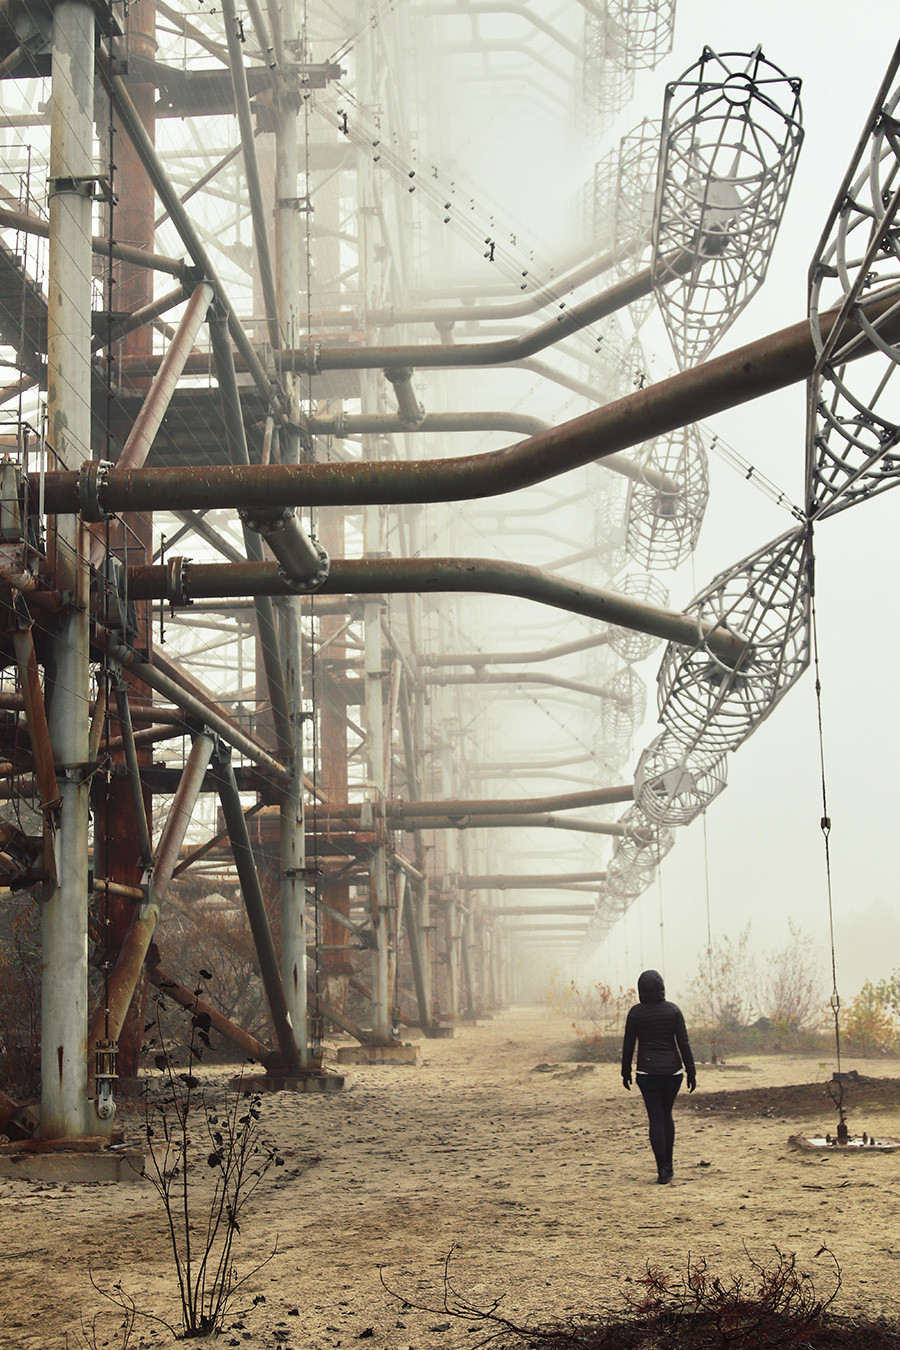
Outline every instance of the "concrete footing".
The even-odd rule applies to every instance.
[[[277,1092],[330,1093],[342,1090],[345,1082],[343,1075],[322,1073],[302,1073],[298,1074],[278,1073],[263,1073],[265,1074],[245,1075],[232,1079],[231,1086],[233,1090],[248,1092]]]
[[[361,1044],[339,1047],[336,1056],[338,1063],[360,1065],[396,1064],[411,1065],[417,1062],[418,1053],[415,1044],[389,1044],[391,1045],[369,1044]]]
[[[135,1143],[111,1143],[107,1138],[89,1137],[69,1140],[31,1140],[0,1145],[0,1177],[59,1183],[89,1183],[106,1182],[133,1183],[142,1180],[144,1171],[144,1149]]]
[[[453,1038],[455,1034],[455,1027],[451,1024],[437,1024],[423,1030],[423,1035],[428,1039],[446,1039]]]

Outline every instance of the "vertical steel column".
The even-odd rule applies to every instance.
[[[429,890],[428,885],[426,852],[421,830],[413,835],[416,867],[425,879],[421,882],[410,883],[407,887],[403,912],[412,961],[419,1013],[419,1023],[426,1036],[434,1031],[434,1011],[431,959]],[[400,700],[400,717],[407,774],[408,794],[411,801],[423,798],[418,746],[414,732],[411,704],[418,696],[418,691],[413,688],[407,690],[407,698]]]
[[[293,752],[289,764],[292,775],[279,802],[281,888],[281,962],[282,978],[301,1069],[310,1068],[307,990],[306,891],[306,844],[303,793],[303,692],[299,597],[288,598],[278,604],[280,642],[285,674],[284,681]],[[299,205],[299,137],[298,114],[302,102],[299,91],[284,79],[285,37],[291,45],[299,41],[299,20],[295,0],[273,0],[271,18],[277,69],[272,110],[275,136],[275,281],[277,309],[282,333],[290,346],[298,339],[302,244]],[[282,371],[282,382],[288,398],[291,421],[296,426],[300,407],[297,381]],[[277,442],[282,463],[299,459],[299,442],[282,430]]]
[[[42,1033],[42,1134],[48,1138],[78,1137],[88,1132],[87,989],[88,833],[89,783],[87,779],[89,679],[88,572],[84,565],[85,529],[79,517],[67,517],[58,524],[55,540],[57,586],[73,594],[71,609],[61,618],[47,663],[48,723],[62,805],[54,843],[57,877],[43,910]],[[95,23],[92,8],[79,0],[63,0],[53,10],[49,206],[48,348],[48,442],[61,465],[75,470],[90,457],[90,386],[94,55]]]
[[[292,773],[279,804],[281,895],[281,964],[283,985],[301,1069],[310,1068],[307,995],[306,876],[306,849],[302,775],[303,759],[302,686],[299,598],[290,597],[279,605],[281,649],[283,654],[285,682],[289,711],[293,726],[294,753],[290,762]]]
[[[367,772],[378,840],[370,861],[370,906],[372,923],[377,945],[372,957],[373,1035],[377,1041],[389,1042],[391,1035],[391,964],[392,942],[390,901],[387,881],[385,801],[384,744],[382,677],[383,673],[383,646],[380,607],[379,603],[366,603],[364,611],[364,654]],[[364,515],[369,516],[373,508],[366,507]]]
[[[459,1019],[460,1005],[460,950],[461,938],[458,894],[455,882],[450,882],[447,895],[445,924],[447,947],[447,1013],[450,1021],[455,1023]],[[452,801],[456,795],[453,779],[453,743],[450,728],[445,724],[440,750],[441,796]],[[445,842],[445,865],[448,874],[456,874],[459,870],[459,843],[454,832],[450,832]]]

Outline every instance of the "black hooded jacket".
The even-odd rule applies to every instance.
[[[695,1078],[695,1066],[683,1015],[677,1005],[666,1000],[664,982],[660,974],[652,969],[641,974],[637,983],[640,1002],[632,1007],[627,1015],[622,1052],[622,1076],[630,1079],[635,1042],[638,1048],[637,1072],[666,1075],[678,1074],[684,1066],[689,1082]]]

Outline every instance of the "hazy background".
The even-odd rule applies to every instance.
[[[900,843],[894,770],[900,747],[894,692],[898,653],[894,586],[899,498],[890,492],[822,524],[816,534],[818,617],[838,979],[843,997],[900,965],[900,921],[896,894]],[[680,0],[673,53],[646,81],[673,78],[698,57],[704,43],[717,51],[761,49],[769,59],[803,80],[804,148],[765,286],[722,342],[721,351],[797,320],[806,312],[806,273],[818,238],[897,38],[882,4],[787,4],[765,1],[748,6]],[[814,682],[811,670],[729,763],[729,786],[707,811],[709,905],[713,936],[736,935],[748,923],[758,953],[787,942],[789,919],[817,938],[825,984],[830,988],[827,902]],[[674,994],[686,991],[707,932],[707,871],[702,820],[678,832],[676,846],[661,865],[660,878],[586,968],[630,984],[641,966],[661,964]],[[694,562],[698,590],[719,570],[788,527],[789,519],[724,464],[712,458],[710,503]],[[712,420],[731,444],[798,502],[802,501],[805,389],[798,387]],[[648,324],[643,335],[646,348],[664,351],[662,338],[651,338]]]

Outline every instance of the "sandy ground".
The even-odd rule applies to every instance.
[[[590,1312],[601,1304],[619,1306],[649,1261],[680,1275],[690,1252],[724,1271],[747,1269],[747,1253],[767,1261],[775,1246],[792,1253],[828,1288],[827,1263],[814,1255],[826,1243],[840,1261],[844,1281],[836,1307],[846,1312],[898,1312],[900,1154],[856,1157],[797,1153],[787,1136],[834,1129],[834,1114],[823,1094],[822,1113],[792,1117],[704,1109],[703,1094],[826,1080],[832,1070],[810,1058],[757,1058],[744,1069],[699,1071],[698,1092],[677,1104],[676,1176],[670,1187],[657,1186],[639,1093],[624,1093],[614,1063],[583,1070],[568,1062],[538,1073],[535,1066],[563,1060],[570,1034],[566,1019],[544,1010],[511,1011],[460,1030],[452,1041],[421,1041],[418,1066],[351,1068],[343,1093],[324,1096],[281,1094],[264,1101],[262,1125],[286,1157],[245,1212],[237,1256],[241,1272],[264,1259],[277,1239],[277,1254],[247,1282],[244,1305],[263,1295],[216,1344],[308,1350],[365,1342],[385,1348],[470,1346],[480,1336],[441,1310],[443,1265],[451,1248],[453,1283],[482,1307],[503,1294],[501,1309],[517,1321]],[[46,1185],[17,1179],[0,1181],[2,1346],[7,1350],[122,1344],[89,1275],[104,1289],[120,1282],[139,1308],[177,1323],[178,1301],[162,1212],[149,1184]],[[900,1136],[900,1101],[853,1113],[851,1129]],[[141,1319],[130,1346],[174,1346],[169,1333]],[[850,1060],[843,1066],[881,1077],[898,1073],[897,1065]]]

